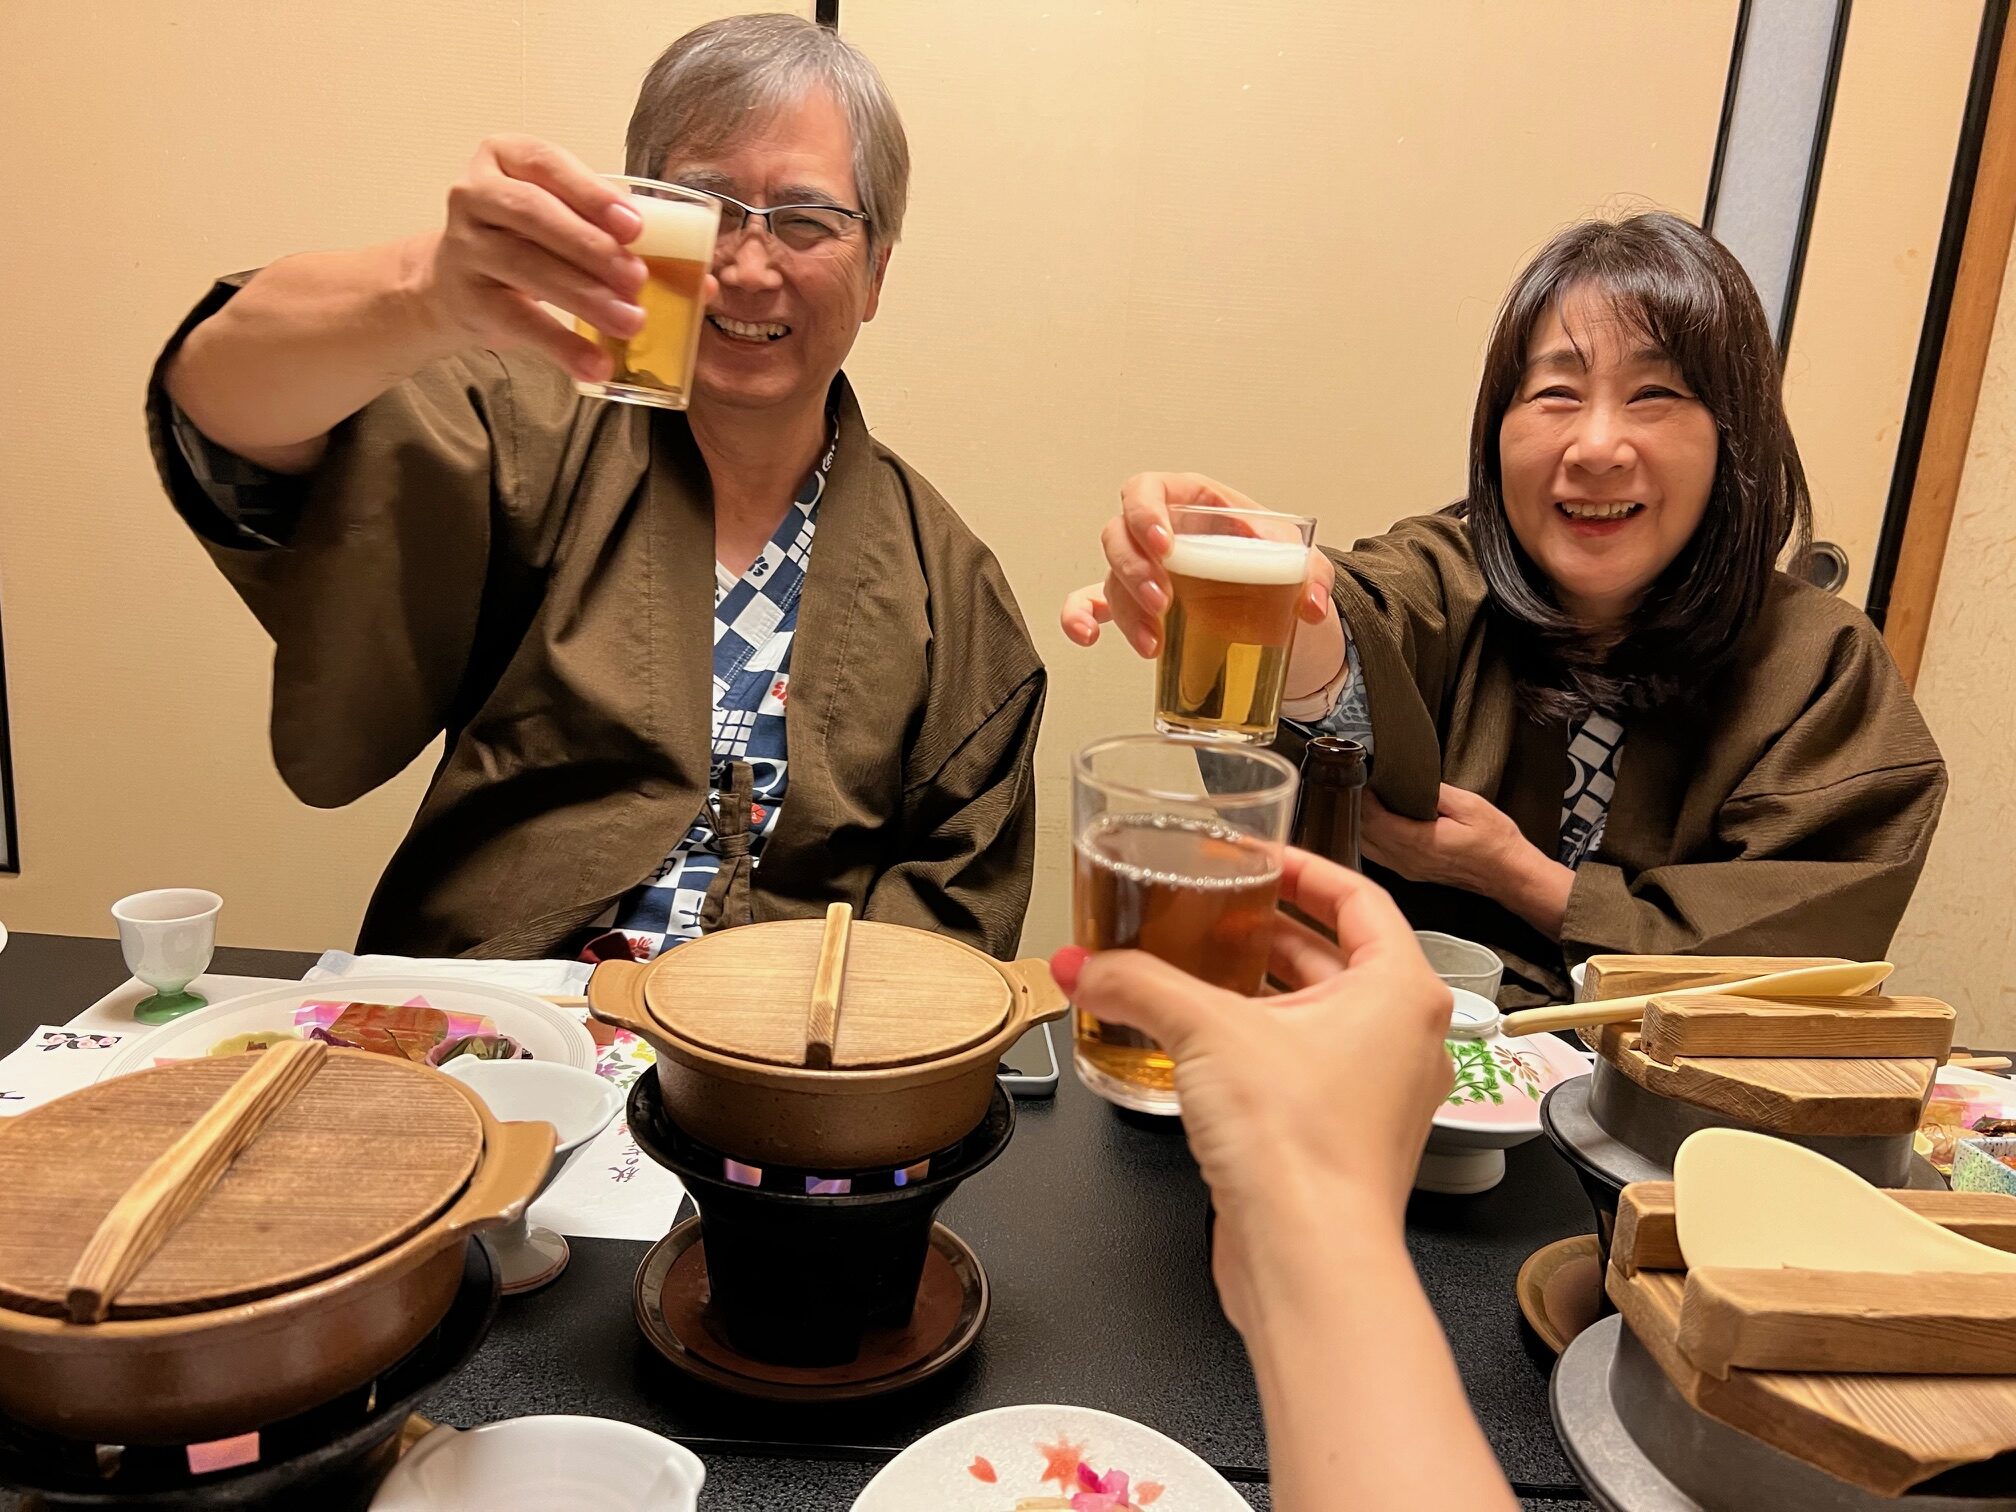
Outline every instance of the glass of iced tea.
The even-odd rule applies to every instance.
[[[1270,750],[1189,737],[1142,734],[1103,739],[1079,751],[1073,761],[1074,940],[1087,950],[1142,949],[1202,980],[1242,995],[1254,995],[1263,983],[1274,930],[1282,855],[1298,782],[1294,766]],[[1083,1084],[1120,1106],[1161,1115],[1179,1112],[1171,1058],[1148,1037],[1130,1028],[1105,1024],[1079,1009],[1075,1015],[1074,1062]]]
[[[1264,743],[1274,737],[1315,523],[1312,518],[1251,509],[1181,506],[1170,509],[1173,544],[1163,563],[1173,588],[1158,667],[1155,724],[1160,731]]]

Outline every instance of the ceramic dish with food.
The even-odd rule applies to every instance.
[[[519,1056],[593,1071],[598,1052],[580,1017],[524,992],[468,981],[388,976],[348,978],[335,982],[286,984],[210,1005],[148,1033],[132,1035],[107,1061],[100,1080],[168,1062],[247,1052],[282,1039],[318,1037],[436,1066],[460,1054]]]
[[[852,1512],[1015,1512],[1024,1507],[1154,1508],[1154,1512],[1249,1512],[1248,1504],[1215,1470],[1183,1445],[1130,1419],[1091,1409],[1057,1405],[1023,1405],[983,1411],[938,1428],[907,1448],[877,1474],[853,1504]]]

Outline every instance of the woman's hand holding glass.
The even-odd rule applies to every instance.
[[[1103,624],[1113,623],[1142,658],[1155,658],[1161,648],[1163,618],[1170,606],[1172,589],[1163,561],[1175,542],[1169,516],[1170,507],[1195,506],[1255,510],[1265,507],[1226,485],[1196,473],[1142,473],[1128,479],[1121,489],[1121,512],[1107,521],[1099,539],[1109,568],[1103,583],[1089,585],[1068,595],[1059,618],[1065,633],[1077,644],[1090,647],[1098,641]],[[1330,594],[1333,567],[1323,552],[1311,551],[1304,596],[1297,608],[1299,618],[1313,626],[1336,617]]]
[[[1250,1257],[1255,1246],[1280,1242],[1286,1223],[1304,1221],[1309,1208],[1345,1207],[1396,1234],[1433,1113],[1449,1089],[1451,1073],[1443,1045],[1452,999],[1419,950],[1408,924],[1382,888],[1335,864],[1291,847],[1285,850],[1280,897],[1310,917],[1335,923],[1336,944],[1285,912],[1277,918],[1269,974],[1292,989],[1283,995],[1249,999],[1205,985],[1155,957],[1131,950],[1088,954],[1072,946],[1053,957],[1053,972],[1078,1006],[1099,1018],[1148,1033],[1172,1055],[1186,1132],[1221,1213],[1215,1270],[1229,1316],[1245,1332],[1259,1319]]]

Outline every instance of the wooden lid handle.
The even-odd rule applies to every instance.
[[[830,904],[825,917],[807,1022],[804,1065],[811,1069],[831,1069],[845,974],[852,909],[848,903],[837,902]]]
[[[235,1158],[314,1076],[326,1059],[330,1046],[321,1040],[291,1040],[271,1046],[198,1121],[148,1167],[99,1224],[68,1278],[66,1302],[71,1321],[81,1324],[102,1323],[120,1292],[133,1280],[177,1226],[221,1178]]]

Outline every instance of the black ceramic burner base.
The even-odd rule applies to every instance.
[[[648,1341],[683,1373],[710,1386],[759,1400],[801,1403],[850,1401],[885,1395],[915,1385],[948,1368],[973,1345],[986,1320],[991,1296],[984,1271],[969,1246],[941,1224],[934,1227],[913,1314],[903,1326],[864,1330],[855,1358],[834,1366],[798,1367],[751,1360],[735,1351],[709,1301],[710,1287],[697,1217],[680,1223],[648,1253],[633,1284],[633,1312]]]
[[[190,1472],[185,1447],[133,1447],[118,1452],[111,1474],[101,1474],[99,1446],[38,1432],[0,1417],[0,1484],[32,1494],[48,1512],[114,1508],[123,1512],[196,1512],[288,1506],[325,1512],[363,1512],[398,1455],[398,1434],[417,1405],[474,1354],[497,1315],[501,1275],[486,1240],[467,1245],[462,1283],[441,1323],[411,1353],[385,1371],[375,1383],[308,1412],[259,1429],[261,1459],[255,1464],[200,1475]]]
[[[900,1187],[829,1195],[748,1186],[724,1178],[724,1156],[682,1131],[664,1111],[655,1075],[637,1078],[628,1098],[628,1128],[643,1152],[679,1176],[697,1208],[704,1240],[711,1311],[727,1343],[750,1360],[795,1367],[835,1366],[855,1360],[868,1330],[902,1329],[910,1320],[928,1257],[936,1214],[958,1185],[990,1164],[1006,1146],[1016,1121],[1012,1101],[997,1083],[985,1117],[956,1147],[932,1159],[928,1173]]]

